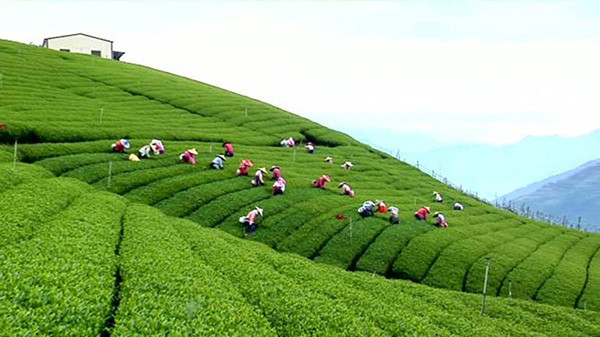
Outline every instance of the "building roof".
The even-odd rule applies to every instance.
[[[86,36],[91,38],[100,40],[105,41],[111,43],[113,43],[113,41],[101,38],[86,34],[82,33],[73,33],[75,34],[70,34],[52,37],[46,38],[45,37],[44,42],[51,39],[55,39],[59,38],[68,37],[79,35],[81,35]]]

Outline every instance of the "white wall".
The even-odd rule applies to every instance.
[[[82,35],[74,35],[76,36],[61,37],[47,40],[48,42],[48,48],[56,50],[65,49],[69,49],[73,53],[81,53],[90,55],[92,50],[101,50],[101,57],[106,58],[112,58],[112,47],[110,42],[96,39]]]

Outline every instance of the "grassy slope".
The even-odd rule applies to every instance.
[[[121,194],[129,199],[156,206],[168,214],[188,218],[204,226],[215,227],[241,238],[243,232],[237,219],[258,203],[266,210],[259,232],[250,238],[282,251],[293,253],[351,270],[355,269],[395,277],[406,277],[440,287],[475,292],[481,291],[483,265],[487,256],[493,256],[493,294],[506,295],[509,282],[514,287],[513,292],[523,297],[576,307],[582,298],[589,299],[589,308],[598,308],[594,302],[600,295],[590,280],[597,280],[599,255],[593,240],[569,241],[553,238],[568,231],[533,222],[493,208],[447,187],[407,165],[357,142],[345,135],[264,103],[198,82],[143,67],[80,55],[61,53],[0,40],[0,65],[2,72],[2,86],[0,90],[0,122],[8,124],[8,130],[0,133],[0,139],[9,144],[0,148],[0,161],[11,161],[11,144],[17,136],[20,142],[19,155],[22,161],[37,163],[58,176],[77,178],[100,189]],[[268,187],[252,189],[247,178],[234,176],[237,161],[250,157],[258,167],[279,164],[289,182],[288,192],[282,197],[270,197]],[[136,163],[127,162],[126,156],[108,152],[111,142],[120,137],[130,137],[135,150],[155,137],[163,139],[168,147],[166,156]],[[360,222],[355,209],[366,199],[383,199],[401,209],[402,226],[392,227],[386,222],[387,215],[379,215],[371,221]],[[416,225],[411,213],[423,203],[448,215],[450,229],[442,231],[423,223]],[[220,143],[224,138],[236,144],[236,158],[228,161],[224,172],[206,170],[207,163],[220,151]],[[317,142],[317,154],[310,156],[301,149],[285,149],[276,147],[280,139],[289,136]],[[177,154],[190,147],[196,147],[200,151],[198,167],[177,164]],[[340,196],[335,184],[343,180],[350,182],[357,192],[356,199]],[[333,176],[333,182],[324,190],[311,189],[310,182],[322,174]],[[446,203],[432,205],[432,190],[441,191]],[[466,212],[451,211],[452,200],[461,200],[466,206]],[[356,165],[353,171],[343,171],[338,165],[349,159]],[[544,252],[552,252],[552,263],[537,264]],[[329,165],[323,161],[326,156],[333,156],[337,164]],[[337,213],[345,213],[349,219],[341,221],[334,218]],[[107,178],[110,161],[112,173],[110,187]],[[572,271],[577,273],[576,282],[571,279]],[[554,288],[561,292],[556,298]]]
[[[598,335],[600,321],[595,313],[510,299],[490,299],[484,317],[479,314],[480,296],[435,289],[405,281],[387,279],[367,273],[345,271],[337,267],[316,263],[295,255],[278,253],[261,244],[233,237],[219,230],[203,228],[191,221],[167,216],[155,208],[131,202],[113,194],[95,190],[77,180],[39,176],[39,168],[27,164],[13,170],[12,164],[1,164],[0,169],[29,173],[32,178],[26,182],[0,178],[6,189],[0,196],[0,205],[7,205],[9,200],[18,199],[19,203],[2,209],[4,231],[12,223],[30,224],[10,232],[14,239],[1,245],[0,271],[5,275],[0,284],[0,322],[3,327],[1,335],[48,334],[67,336],[95,336],[106,330],[116,336],[143,336],[159,334],[205,336],[228,335],[236,336],[370,335],[469,336],[532,335],[589,336]]]

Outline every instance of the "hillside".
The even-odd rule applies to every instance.
[[[570,223],[578,224],[578,218],[581,217],[581,227],[594,231],[600,231],[600,208],[600,204],[598,192],[600,185],[600,158],[586,163],[576,168],[548,178],[512,192],[502,197],[498,201],[506,203],[511,202],[512,206],[517,209],[530,207],[532,212],[539,211],[557,218],[567,217]]]
[[[105,244],[98,273],[106,278],[88,281],[106,284],[109,266],[123,268],[123,294],[129,278],[131,300],[121,300],[117,316],[124,311],[135,317],[137,299],[157,305],[148,309],[157,317],[167,316],[169,296],[182,296],[178,305],[195,318],[197,307],[207,305],[203,297],[192,301],[192,297],[207,290],[190,280],[188,267],[206,271],[205,263],[227,279],[212,279],[209,284],[231,284],[249,298],[251,309],[264,315],[278,334],[291,335],[303,334],[307,326],[323,327],[324,331],[335,331],[336,316],[321,322],[301,320],[302,308],[315,308],[341,295],[325,287],[335,280],[347,278],[370,298],[364,304],[344,295],[351,302],[331,311],[342,314],[350,306],[357,319],[375,303],[390,303],[389,314],[396,315],[398,298],[375,289],[419,289],[420,293],[405,308],[419,308],[419,301],[433,304],[419,311],[418,316],[442,304],[432,297],[421,298],[422,293],[440,294],[473,304],[479,300],[471,295],[447,292],[380,277],[405,278],[437,287],[481,293],[487,256],[493,259],[489,288],[491,295],[507,296],[578,308],[600,310],[600,236],[534,222],[494,208],[455,191],[411,167],[344,135],[269,105],[212,86],[138,66],[85,56],[61,53],[4,41],[0,43],[0,68],[3,74],[0,95],[0,122],[8,125],[0,137],[7,144],[0,148],[0,160],[12,161],[12,144],[17,136],[19,160],[50,171],[60,182],[38,188],[30,198],[56,190],[58,184],[68,181],[68,191],[81,189],[81,193],[98,193],[99,204],[118,209],[105,221],[115,224],[114,215],[126,214],[115,222],[123,224],[123,246],[115,263],[115,232],[111,244]],[[252,188],[247,177],[236,177],[234,173],[241,158],[251,158],[257,167],[279,165],[289,183],[285,196],[272,196],[268,187]],[[110,143],[119,138],[130,137],[133,150],[158,137],[167,145],[167,154],[136,163],[129,162],[125,154],[110,153]],[[402,224],[393,227],[384,214],[361,220],[355,210],[366,199],[381,199],[401,209]],[[537,320],[545,309],[582,320],[594,317],[584,312],[539,306],[518,301],[496,302],[507,307],[518,306],[517,313]],[[447,214],[451,227],[445,231],[415,220],[412,213],[424,203]],[[265,211],[256,234],[243,240],[244,232],[237,219],[259,204]],[[237,155],[220,171],[208,170],[208,163],[221,149],[222,140],[234,141]],[[519,321],[505,312],[493,317],[510,321],[506,330],[526,322],[512,334],[524,334],[535,323],[547,335],[552,328],[540,317],[538,323]],[[301,148],[279,148],[279,139],[289,136],[317,143],[316,155],[309,155]],[[455,323],[438,334],[510,334],[486,320],[484,329],[497,329],[479,333],[475,324],[454,331]],[[215,249],[199,262],[177,263],[189,253],[168,249],[170,243],[175,247],[189,245],[192,257],[198,250]],[[393,335],[388,324],[405,324],[382,313],[367,324]],[[178,154],[191,147],[198,149],[198,166],[178,164]],[[132,270],[148,270],[165,253],[165,264],[157,264],[156,270],[168,270],[172,274],[154,282],[151,275]],[[49,197],[34,207],[33,216],[43,216],[40,206],[62,209],[71,201],[51,205],[64,199]],[[355,199],[340,195],[336,183],[347,180],[358,193]],[[325,190],[313,189],[310,182],[325,173],[334,179]],[[4,192],[5,200],[24,197],[34,184]],[[239,245],[241,251],[256,249],[269,256],[257,255],[246,258],[230,251]],[[302,323],[284,323],[287,313],[278,311],[289,305]],[[274,261],[279,261],[299,273],[284,277]],[[17,237],[33,238],[35,225],[17,230]],[[433,322],[425,331],[442,329],[442,322],[433,315],[425,317]],[[305,302],[286,302],[289,296],[306,293],[311,298]],[[146,323],[132,317],[123,335]],[[447,201],[433,205],[431,191],[440,191]],[[467,208],[462,212],[451,211],[453,200],[460,200]],[[258,263],[270,263],[271,275],[251,274],[263,269]],[[17,245],[16,259],[26,255],[32,247]],[[257,288],[246,285],[248,274],[263,282]],[[348,159],[355,164],[354,170],[344,171],[339,165]],[[477,308],[470,310],[465,322],[476,322]],[[126,244],[128,228],[137,235],[130,244]],[[555,320],[558,328],[570,329],[566,321]],[[129,208],[134,210],[135,221],[127,222]],[[333,156],[336,164],[326,164],[324,157]],[[449,314],[454,322],[463,310]],[[155,328],[184,317],[166,323],[148,322]],[[335,218],[340,212],[348,216],[343,221]],[[206,298],[219,298],[221,289]],[[281,297],[268,295],[273,287]],[[448,302],[442,306],[447,310],[456,304]],[[88,221],[74,216],[72,223]],[[143,235],[144,224],[153,231]],[[279,254],[269,248],[298,255]],[[136,254],[128,260],[121,253]],[[369,273],[345,273],[341,269]],[[287,290],[287,284],[303,283]],[[219,314],[213,318],[230,322]],[[297,255],[322,263],[315,264]]]
[[[477,191],[479,195],[489,200],[499,197],[519,188],[571,169],[600,156],[600,129],[588,134],[575,137],[547,136],[531,136],[515,143],[499,146],[472,144],[458,145],[431,151],[408,153],[400,147],[401,154],[413,163],[418,160],[420,165],[441,174],[454,183],[462,185],[467,190]]]
[[[26,164],[19,164],[15,169],[11,164],[0,164],[2,192],[0,196],[0,215],[2,219],[0,300],[3,304],[0,313],[1,335],[46,335],[79,336],[90,335],[143,336],[159,334],[184,335],[294,336],[319,334],[334,335],[372,335],[467,336],[559,334],[563,336],[598,335],[599,317],[591,312],[535,304],[509,299],[489,299],[485,317],[479,314],[480,297],[438,290],[404,281],[392,281],[368,274],[347,272],[335,267],[314,263],[294,255],[277,253],[261,244],[235,238],[221,231],[203,228],[191,221],[169,217],[154,208],[130,202],[114,194],[101,191],[72,178],[52,178],[48,171]]]

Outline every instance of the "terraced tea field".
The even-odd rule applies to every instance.
[[[488,256],[492,258],[489,294],[600,311],[600,236],[534,222],[494,208],[451,189],[414,168],[340,133],[264,103],[198,82],[143,67],[86,56],[55,52],[0,40],[0,121],[8,127],[0,132],[1,175],[3,233],[0,267],[7,280],[2,281],[0,324],[11,327],[8,336],[33,330],[43,334],[76,335],[98,334],[102,329],[118,335],[165,333],[225,335],[297,335],[321,333],[355,335],[563,335],[599,335],[598,316],[594,312],[530,303],[514,299],[492,299],[486,316],[478,315],[480,297],[427,287],[389,278],[403,278],[440,288],[480,293]],[[272,196],[269,186],[252,188],[251,177],[236,177],[235,169],[242,158],[250,158],[257,167],[279,165],[289,185],[284,196]],[[129,138],[134,152],[153,138],[162,139],[168,149],[165,155],[136,162],[128,162],[126,154],[111,153],[110,144],[120,138]],[[381,199],[401,209],[401,225],[391,225],[385,213],[362,219],[355,210],[368,199]],[[447,215],[451,228],[444,230],[414,219],[413,212],[424,204]],[[265,210],[256,233],[246,238],[238,219],[258,204]],[[209,170],[208,163],[221,152],[222,141],[233,141],[236,151],[223,170]],[[301,147],[280,148],[279,141],[290,136],[318,145],[312,156]],[[189,147],[198,149],[198,165],[178,164],[178,155]],[[345,180],[356,190],[356,198],[341,195],[336,184]],[[334,180],[323,190],[312,187],[312,181],[326,173]],[[25,163],[12,167],[12,143],[18,138],[18,159]],[[434,204],[431,192],[440,191],[446,201]],[[451,210],[455,199],[465,204],[465,212]],[[348,172],[339,166],[348,159],[356,166]],[[334,164],[325,163],[326,156],[334,157]]]

